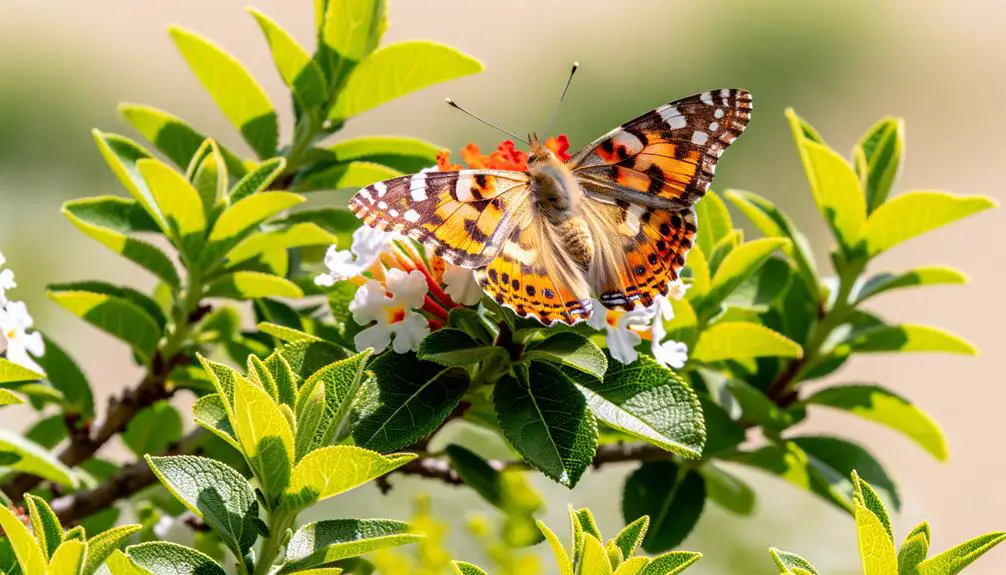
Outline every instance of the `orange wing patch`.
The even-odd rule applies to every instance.
[[[492,170],[465,170],[458,172],[426,172],[376,183],[360,190],[350,201],[350,210],[366,224],[383,231],[390,231],[411,237],[453,264],[470,268],[484,266],[498,253],[504,240],[521,224],[525,224],[530,214],[528,203],[530,188],[526,173]]]
[[[669,209],[680,209],[694,204],[704,195],[713,178],[717,160],[723,152],[744,130],[750,118],[751,96],[746,90],[726,90],[704,93],[667,104],[629,122],[600,138],[572,157],[568,164],[587,193],[602,201],[623,200]]]
[[[658,295],[667,295],[670,282],[677,280],[696,233],[696,218],[693,210],[667,211],[633,205],[625,208],[595,203],[590,203],[591,209],[601,217],[587,221],[617,221],[618,235],[593,233],[603,245],[598,252],[599,257],[588,272],[592,288],[601,303],[612,309],[630,310],[638,306],[650,307]],[[609,227],[616,224],[594,224],[594,227]]]
[[[511,308],[520,318],[533,317],[547,326],[559,322],[573,325],[590,317],[592,306],[589,296],[589,290],[578,271],[567,268],[565,263],[553,249],[552,244],[541,243],[541,228],[536,224],[514,231],[504,245],[497,258],[487,266],[476,270],[476,277],[483,288],[498,304]]]

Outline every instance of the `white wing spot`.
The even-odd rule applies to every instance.
[[[724,117],[725,113],[723,109],[719,108],[715,110],[714,115],[715,119],[720,119]]]
[[[716,122],[711,122],[709,125],[709,130],[712,132],[716,132],[719,128],[719,124]]]
[[[667,123],[671,130],[684,128],[687,124],[687,120],[675,106],[670,106],[659,112],[660,117]]]
[[[387,192],[387,188],[384,182],[378,182],[373,185],[373,188],[377,191],[377,195],[379,198],[383,197]]]
[[[704,145],[708,140],[708,134],[704,132],[700,131],[695,131],[692,136],[692,143],[699,145]]]
[[[415,201],[425,201],[428,197],[426,191],[426,183],[425,185],[426,173],[420,172],[412,177],[410,180],[410,188],[411,198]]]
[[[373,205],[374,199],[370,192],[367,188],[362,188],[357,194],[368,202]]]
[[[413,209],[408,209],[404,214],[404,219],[409,222],[414,223],[418,222],[420,216],[417,211]]]
[[[705,92],[700,95],[700,100],[704,103],[708,105],[714,105],[714,102],[712,98],[712,94],[709,92]]]
[[[398,217],[399,215],[399,211],[395,209],[391,209],[390,211],[389,209],[389,214],[393,217]]]
[[[382,210],[384,210],[388,209],[388,205],[386,202],[382,201],[381,201],[379,202],[378,203],[378,208]]]

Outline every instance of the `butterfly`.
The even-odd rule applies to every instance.
[[[702,93],[666,104],[632,120],[600,137],[564,162],[532,135],[527,172],[483,169],[421,173],[389,179],[363,188],[350,200],[349,209],[368,226],[409,236],[452,264],[473,270],[486,294],[521,317],[532,317],[549,326],[557,322],[572,325],[591,317],[593,296],[606,308],[626,310],[651,306],[658,295],[667,295],[670,282],[677,280],[698,228],[693,206],[708,190],[720,155],[744,130],[751,116],[752,98],[746,90],[724,89]]]

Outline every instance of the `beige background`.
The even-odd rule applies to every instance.
[[[1006,171],[1000,133],[1006,117],[1005,4],[997,0],[848,2],[724,1],[581,0],[575,3],[511,0],[507,2],[390,0],[391,24],[386,41],[425,37],[452,44],[486,61],[487,72],[417,93],[352,121],[343,134],[394,133],[422,137],[457,149],[470,140],[491,148],[499,136],[443,106],[446,95],[515,131],[541,130],[571,60],[584,65],[557,124],[578,145],[657,104],[708,88],[747,87],[755,93],[755,117],[747,133],[724,158],[714,187],[739,187],[762,193],[785,208],[816,243],[820,265],[826,266],[828,238],[812,203],[781,113],[792,105],[839,150],[848,150],[874,120],[887,113],[906,117],[909,150],[897,191],[932,188],[1002,197]],[[71,1],[5,0],[0,3],[0,246],[21,283],[13,296],[27,301],[40,327],[64,343],[87,369],[102,405],[108,393],[136,380],[125,347],[85,326],[46,300],[43,287],[49,282],[100,277],[149,287],[151,279],[80,235],[59,214],[59,203],[72,197],[122,192],[92,146],[90,127],[132,134],[114,115],[118,101],[138,102],[165,108],[236,148],[245,148],[172,47],[164,28],[179,22],[217,41],[250,67],[279,107],[286,139],[290,129],[287,96],[256,25],[238,1]],[[1002,355],[1004,214],[997,210],[905,245],[877,260],[875,269],[899,270],[925,264],[953,264],[973,276],[971,286],[905,292],[880,298],[873,308],[890,319],[936,325],[966,336],[984,351],[980,358],[929,356],[856,358],[834,381],[882,383],[912,398],[944,425],[951,447],[951,463],[939,464],[899,435],[848,417],[816,412],[802,431],[839,432],[857,438],[876,453],[900,483],[904,511],[894,521],[901,536],[923,517],[932,521],[937,551],[988,530],[1006,529],[1006,500],[1004,496]],[[828,573],[857,573],[853,523],[840,513],[774,479],[743,470],[760,494],[758,514],[745,520],[711,507],[684,547],[707,553],[694,573],[771,573],[767,545],[803,553]],[[403,514],[414,492],[430,490],[436,511],[457,516],[483,505],[466,492],[399,479],[389,501],[368,488],[317,514]],[[565,503],[593,506],[609,535],[620,527],[619,494],[623,469],[589,475],[573,493],[539,480],[549,499],[548,522],[562,528]],[[252,2],[311,47],[314,29],[310,1]],[[974,575],[1006,572],[1006,549],[999,549],[972,568]],[[24,427],[28,412],[6,410],[3,424]],[[458,538],[457,555],[478,559],[465,538]]]

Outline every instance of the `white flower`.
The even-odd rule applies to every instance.
[[[359,275],[378,258],[380,254],[397,235],[389,232],[384,232],[363,224],[353,232],[353,240],[350,250],[339,250],[335,245],[329,246],[323,261],[329,273],[320,274],[314,278],[315,284],[322,287],[329,287],[337,281],[344,280]]]
[[[615,311],[606,309],[601,302],[594,300],[593,305],[594,311],[586,323],[595,329],[606,331],[606,344],[613,359],[627,365],[632,363],[638,359],[638,352],[635,348],[642,340],[639,331],[648,327],[655,314],[654,308],[639,308],[626,312]]]
[[[27,330],[33,326],[33,320],[23,302],[7,302],[6,306],[0,309],[0,331],[6,341],[6,358],[12,362],[39,373],[44,373],[42,369],[29,354],[29,352],[37,357],[44,354],[44,342],[40,333],[36,331],[29,334]]]
[[[661,296],[656,296],[653,308],[656,312],[656,318],[654,321],[655,324],[663,321],[670,321],[675,317],[673,306],[669,297]]]
[[[685,297],[686,293],[691,286],[691,284],[685,284],[679,279],[669,282],[669,289],[667,297],[672,299],[679,300]]]
[[[393,348],[397,354],[418,349],[419,343],[430,331],[426,317],[412,310],[423,307],[428,287],[426,277],[416,269],[407,274],[399,269],[390,269],[387,273],[387,291],[393,295],[388,297],[383,286],[375,280],[368,280],[357,292],[349,308],[357,324],[364,325],[376,322],[355,336],[354,341],[357,351],[370,347],[378,353],[386,349],[394,335]]]
[[[473,271],[462,267],[447,263],[443,276],[445,287],[444,291],[457,303],[467,306],[472,306],[478,304],[481,299],[483,291],[476,279]]]
[[[686,363],[688,358],[687,354],[688,348],[686,344],[672,340],[662,341],[666,336],[666,332],[663,320],[659,316],[654,319],[651,333],[652,337],[652,352],[655,359],[661,365],[675,369],[681,369]]]
[[[16,284],[13,271],[9,269],[0,270],[0,307],[7,305],[6,291],[15,288],[17,284]],[[2,253],[0,253],[0,268],[6,263],[6,260]]]

